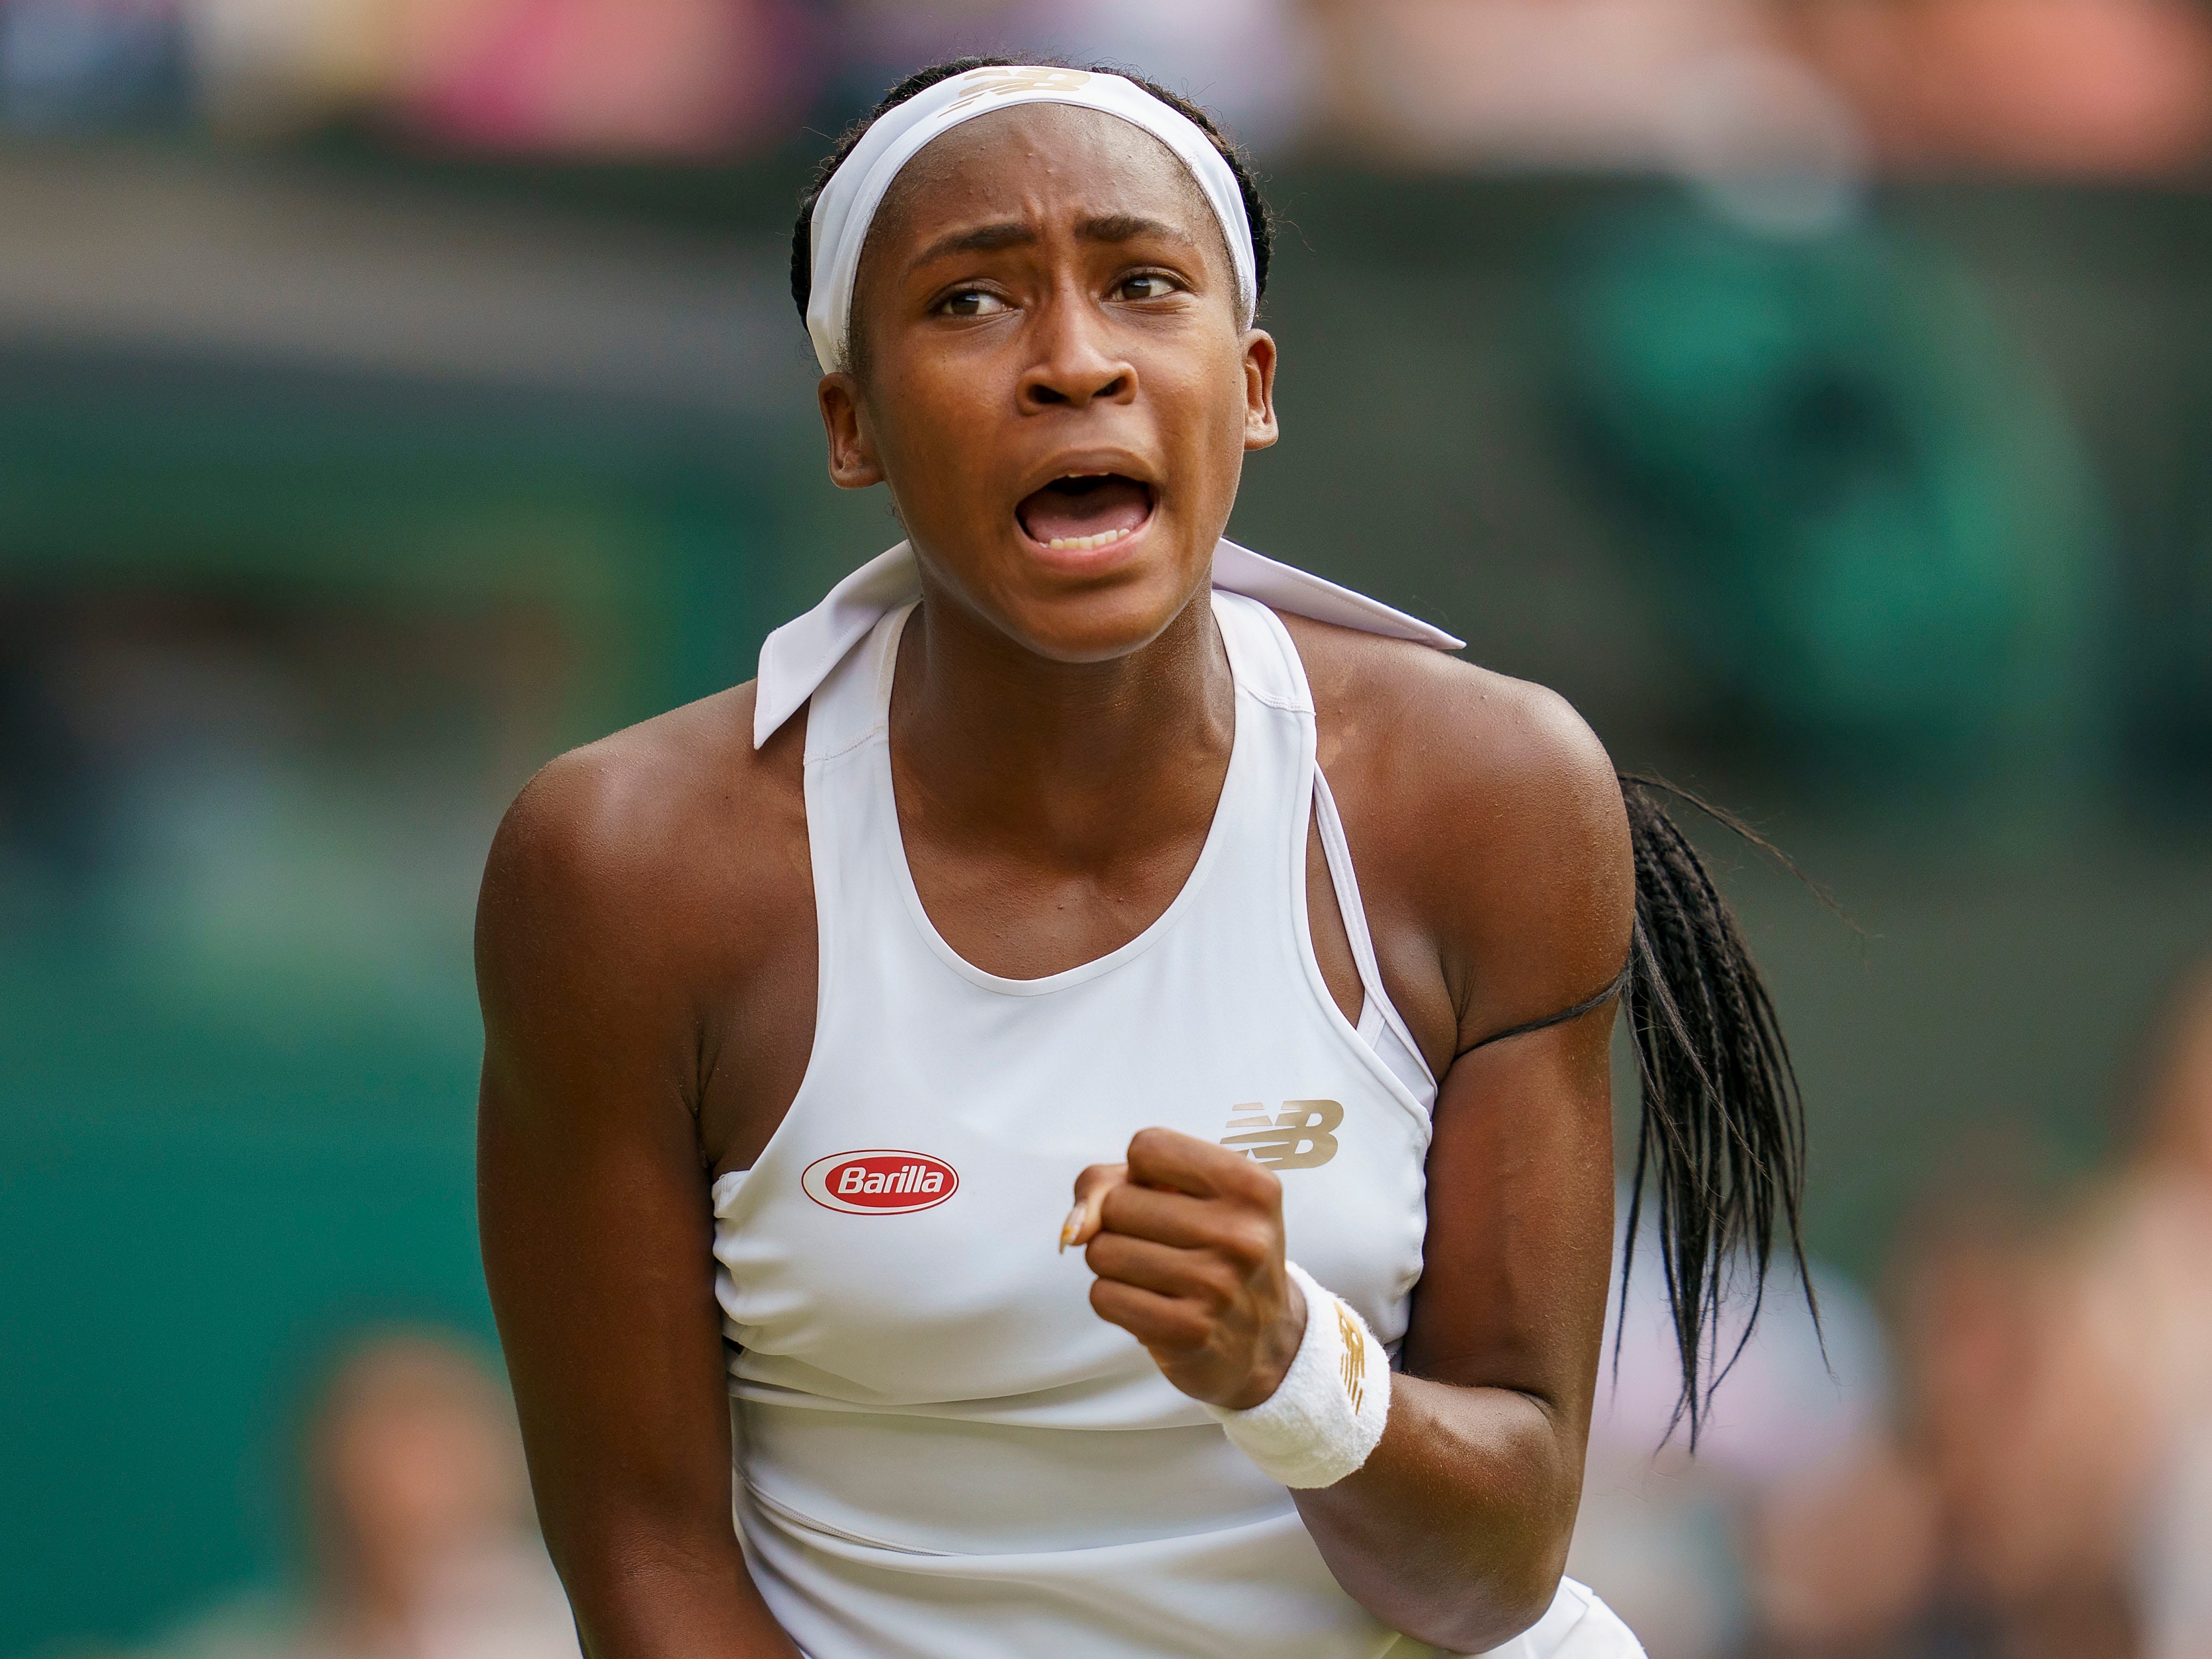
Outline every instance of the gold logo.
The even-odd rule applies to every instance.
[[[1284,1102],[1281,1113],[1270,1118],[1260,1102],[1235,1106],[1227,1127],[1232,1133],[1224,1137],[1219,1145],[1244,1152],[1255,1161],[1278,1170],[1316,1167],[1328,1162],[1336,1153],[1340,1144],[1334,1132],[1343,1123],[1344,1108],[1334,1100],[1294,1100]]]
[[[1011,94],[1033,89],[1049,92],[1073,92],[1079,89],[1093,77],[1090,73],[1079,70],[1033,67],[1001,66],[975,70],[962,78],[961,85],[971,89],[946,106],[946,113],[958,111],[982,99]]]
[[[1364,1380],[1366,1355],[1366,1344],[1364,1334],[1345,1304],[1340,1299],[1335,1309],[1343,1350],[1341,1377],[1354,1413],[1360,1409],[1364,1397]]]

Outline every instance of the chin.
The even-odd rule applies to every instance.
[[[993,622],[1006,635],[1041,658],[1071,664],[1109,661],[1133,654],[1156,641],[1209,584],[1211,542],[1202,558],[1188,550],[1133,548],[1111,568],[1084,572],[1068,570],[1060,561],[1039,561],[1020,549],[986,603]]]

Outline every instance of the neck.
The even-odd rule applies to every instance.
[[[1054,661],[1027,649],[924,578],[924,599],[901,641],[891,711],[891,743],[904,818],[937,840],[1000,848],[1066,867],[1098,869],[1210,823],[1234,738],[1234,684],[1206,589],[1202,588],[1155,639],[1127,655],[1091,664]]]

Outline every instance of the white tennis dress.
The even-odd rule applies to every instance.
[[[1078,1170],[1120,1158],[1134,1131],[1159,1124],[1243,1149],[1281,1175],[1289,1255],[1360,1312],[1395,1354],[1423,1261],[1425,1164],[1435,1084],[1382,988],[1343,836],[1316,763],[1315,714],[1288,631],[1265,604],[1217,589],[1213,605],[1236,679],[1234,745],[1212,825],[1183,890],[1140,935],[1101,958],[1036,981],[1001,979],[963,960],[940,936],[919,900],[902,846],[890,767],[887,716],[897,641],[911,605],[884,613],[820,681],[808,713],[804,779],[820,942],[817,1018],[810,1067],[786,1118],[751,1170],[724,1175],[712,1189],[737,1450],[736,1516],[761,1592],[809,1659],[1408,1659],[1435,1651],[1384,1629],[1336,1584],[1285,1490],[1261,1475],[1126,1333],[1093,1315],[1084,1257],[1054,1248]],[[1304,848],[1315,808],[1366,994],[1359,1026],[1346,1021],[1319,973],[1307,921]],[[1568,1582],[1540,1624],[1498,1652],[1512,1659],[1613,1659],[1641,1650],[1589,1590]]]

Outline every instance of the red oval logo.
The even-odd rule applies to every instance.
[[[958,1176],[949,1164],[931,1155],[892,1149],[867,1149],[836,1154],[816,1161],[805,1170],[801,1183],[808,1196],[825,1207],[848,1213],[875,1214],[911,1212],[944,1203],[957,1190]]]

